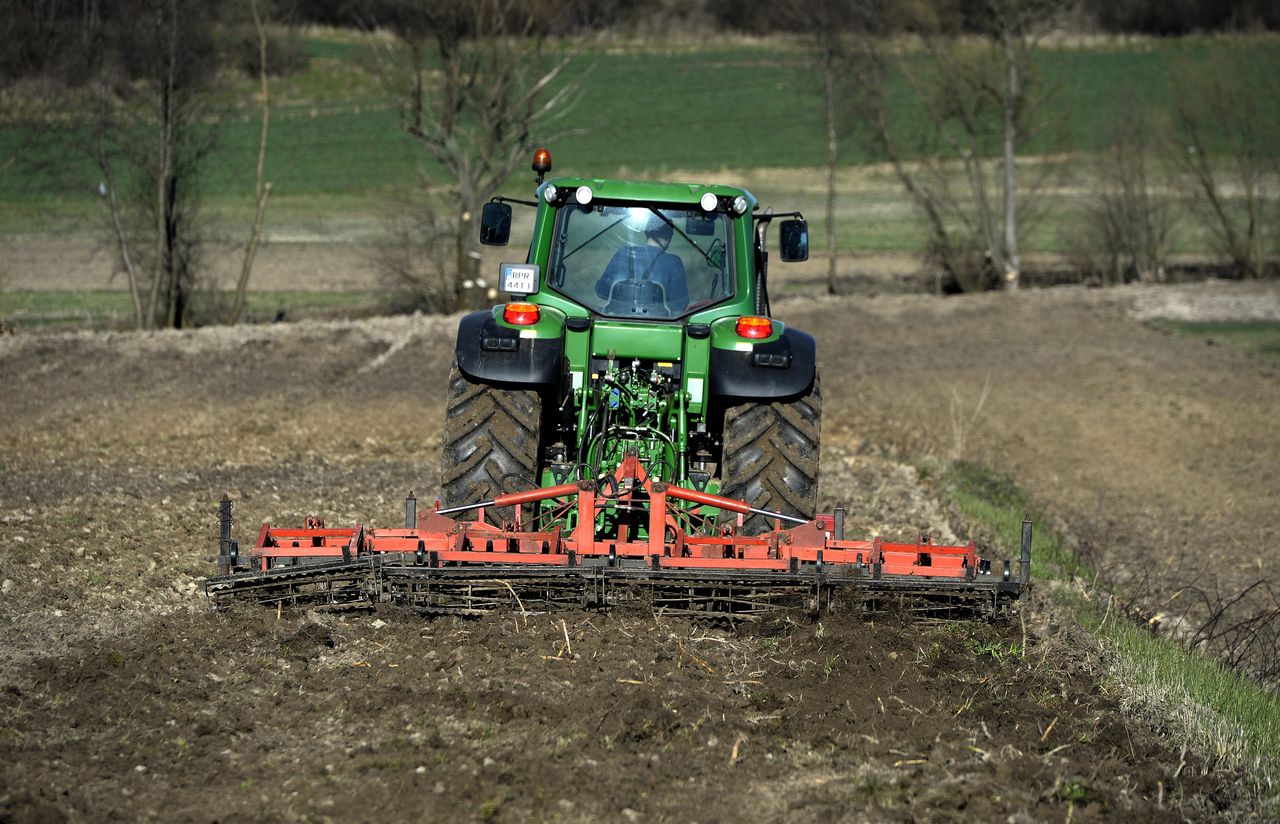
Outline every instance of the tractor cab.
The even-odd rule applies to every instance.
[[[757,201],[748,191],[734,187],[573,178],[541,179],[551,168],[550,154],[540,149],[533,167],[539,174],[536,202],[497,198],[487,204],[482,215],[480,239],[486,245],[506,245],[510,235],[512,202],[537,207],[532,243],[525,264],[504,264],[499,287],[519,300],[563,310],[567,315],[627,321],[709,321],[727,315],[767,312],[765,230],[776,215],[757,212]],[[807,260],[807,224],[797,212],[782,226],[782,260]]]

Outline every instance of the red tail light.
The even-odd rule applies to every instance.
[[[735,329],[737,335],[744,338],[755,339],[761,339],[770,337],[772,333],[772,324],[769,318],[754,316],[742,316],[737,321]]]
[[[527,326],[536,324],[540,317],[539,307],[535,304],[525,303],[509,303],[504,307],[503,318],[506,323],[518,326]]]

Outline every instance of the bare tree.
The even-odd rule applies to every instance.
[[[402,44],[402,59],[408,79],[403,112],[406,132],[417,140],[448,177],[454,189],[456,219],[453,225],[455,260],[454,276],[444,294],[451,296],[451,308],[460,301],[462,281],[477,277],[479,258],[472,223],[482,206],[528,158],[535,143],[534,133],[562,112],[576,87],[561,77],[578,52],[547,56],[540,15],[520,0],[435,0],[431,2],[397,1],[384,14]],[[438,60],[438,75],[424,77],[423,65],[428,42],[432,44]],[[542,4],[544,15],[551,6]]]
[[[440,212],[449,205],[442,203],[451,199],[422,174],[416,184],[391,195],[391,216],[386,223],[388,235],[378,247],[376,265],[386,286],[394,292],[395,308],[406,311],[420,310],[432,313],[443,313],[457,309],[458,295],[454,280],[449,277],[456,243],[451,224]]]
[[[243,310],[249,281],[260,240],[268,201],[272,188],[272,183],[265,180],[264,174],[270,122],[270,102],[268,76],[268,54],[269,40],[258,0],[249,0],[249,9],[253,22],[258,51],[257,67],[260,90],[261,120],[255,178],[255,214],[246,246],[232,306],[227,316],[227,323],[233,324],[238,321]]]
[[[783,31],[799,33],[812,52],[821,87],[826,144],[826,181],[825,206],[828,294],[837,294],[840,289],[837,268],[838,237],[836,215],[838,196],[837,176],[843,143],[851,130],[847,105],[851,75],[848,65],[857,51],[853,46],[856,31],[862,38],[884,29],[888,13],[884,0],[779,0],[766,4],[745,4],[722,0],[711,4],[711,13],[723,25],[764,36]],[[807,89],[814,79],[806,71],[802,80]]]
[[[135,325],[149,325],[162,315],[174,324],[180,322],[184,300],[182,281],[192,246],[179,242],[189,187],[179,184],[178,171],[186,169],[192,118],[185,113],[191,90],[212,74],[213,57],[211,9],[218,4],[181,0],[85,0],[73,3],[47,2],[20,4],[0,15],[13,47],[0,58],[0,76],[43,84],[39,91],[29,88],[12,98],[23,101],[30,125],[13,154],[0,160],[0,168],[9,168],[22,157],[22,151],[39,143],[42,157],[32,162],[53,167],[60,155],[45,140],[50,122],[66,123],[83,112],[88,116],[64,132],[92,135],[88,149],[104,175],[103,193],[108,205],[122,265],[128,277]],[[129,240],[137,231],[135,216],[122,202],[122,188],[128,190],[124,200],[132,201],[142,177],[149,178],[150,223],[155,229],[154,253],[145,262],[140,243]],[[136,165],[143,145],[155,152],[156,163]],[[139,127],[145,123],[150,127],[142,141]],[[143,281],[149,294],[144,306]],[[145,97],[152,105],[135,105]]]
[[[837,29],[823,28],[819,40],[820,63],[823,77],[824,103],[827,143],[827,192],[825,208],[826,230],[826,242],[828,257],[827,292],[834,295],[838,293],[837,273],[836,181],[840,146],[836,114],[837,101],[836,90],[837,61],[841,54],[841,38]],[[825,4],[821,7],[825,10],[829,7]]]
[[[216,5],[192,0],[130,0],[114,7],[102,19],[99,47],[99,104],[95,144],[98,163],[105,177],[113,230],[133,292],[138,291],[134,320],[142,326],[182,326],[193,290],[199,243],[193,220],[198,203],[196,183],[200,166],[213,148],[216,133],[205,116],[209,90],[217,65],[212,31]],[[140,291],[144,278],[147,282],[145,304]]]
[[[1114,114],[1109,127],[1109,145],[1097,156],[1095,192],[1085,207],[1082,230],[1078,235],[1077,265],[1104,285],[1135,280],[1147,282],[1165,280],[1167,259],[1174,222],[1174,202],[1153,158],[1153,127],[1147,105],[1131,86],[1121,90],[1114,104]]]
[[[1272,50],[1245,53],[1238,46],[1224,49],[1205,62],[1184,66],[1179,74],[1176,114],[1176,142],[1172,154],[1190,189],[1219,250],[1239,277],[1261,277],[1267,272],[1269,252],[1276,239],[1266,188],[1280,170],[1275,151],[1276,134],[1280,131],[1280,117],[1273,102],[1280,97],[1280,60]]]
[[[839,290],[837,271],[837,224],[836,220],[837,180],[842,138],[845,132],[842,111],[845,69],[849,56],[850,29],[857,27],[867,33],[872,22],[867,16],[872,4],[858,0],[823,0],[813,3],[792,0],[764,21],[771,27],[776,22],[801,25],[811,40],[815,52],[822,85],[826,149],[826,196],[825,201],[826,245],[828,258],[827,277],[827,293],[836,295]]]
[[[916,33],[925,61],[898,60],[895,65],[904,73],[919,104],[915,109],[926,125],[916,133],[916,143],[906,145],[895,128],[884,98],[884,80],[889,68],[883,45],[873,33],[858,34],[850,66],[860,79],[860,88],[851,104],[863,110],[872,145],[887,159],[927,222],[930,237],[929,252],[942,273],[963,291],[990,288],[1000,283],[1015,289],[1021,282],[1021,238],[1026,225],[1038,216],[1028,213],[1019,194],[1038,189],[1053,169],[1046,163],[1030,184],[1019,182],[1017,156],[1045,127],[1051,89],[1041,87],[1037,96],[1030,93],[1038,84],[1032,60],[1044,37],[1056,28],[1065,4],[1057,0],[988,0],[975,6],[963,22],[982,33],[979,41],[960,35],[961,26],[928,5],[913,9],[908,27]],[[964,184],[957,190],[955,183],[957,169]]]
[[[95,131],[96,160],[103,175],[103,194],[106,198],[121,265],[125,272],[129,288],[135,328],[145,328],[146,321],[140,293],[140,275],[131,246],[130,234],[127,230],[119,195],[119,188],[107,147],[108,134],[111,122],[109,111],[111,103],[105,78],[100,78],[99,85],[98,114]]]
[[[842,141],[849,130],[848,115],[844,105],[851,93],[848,87],[850,76],[857,73],[848,71],[850,62],[856,60],[856,50],[851,44],[859,37],[873,37],[885,29],[887,13],[878,2],[863,0],[825,0],[817,3],[798,2],[791,7],[793,17],[808,23],[816,47],[823,88],[824,116],[827,143],[825,220],[827,228],[826,241],[828,257],[827,288],[828,294],[837,294],[839,290],[837,271],[837,177]]]

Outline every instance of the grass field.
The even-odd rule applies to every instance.
[[[773,40],[666,46],[619,44],[593,46],[574,63],[571,75],[582,79],[574,108],[534,137],[553,146],[557,171],[581,174],[740,178],[753,169],[787,170],[761,188],[781,206],[821,213],[820,168],[826,155],[821,93],[807,52],[798,42]],[[311,59],[304,70],[276,81],[267,173],[275,192],[267,231],[288,233],[318,214],[338,212],[381,215],[388,195],[424,173],[437,172],[399,126],[398,104],[372,41],[347,31],[309,34],[302,46]],[[1056,127],[1045,130],[1029,152],[1044,155],[1094,151],[1101,146],[1123,88],[1161,113],[1171,111],[1179,73],[1210,60],[1266,62],[1278,52],[1275,38],[1227,39],[1195,38],[1045,49],[1036,72],[1053,89]],[[23,163],[0,176],[0,237],[81,232],[102,222],[97,187],[101,177],[79,131],[66,129],[48,132]],[[252,102],[252,82],[242,77],[218,95],[220,143],[200,182],[214,225],[244,225],[249,215],[259,120]],[[918,222],[896,181],[886,174],[868,174],[841,195],[841,250],[916,250],[923,240]],[[901,71],[891,74],[887,96],[898,115],[904,143],[911,143],[913,94]],[[1028,251],[1061,252],[1066,225],[1059,210],[1026,240]],[[874,160],[857,138],[846,139],[841,160],[851,174]],[[1053,197],[1068,200],[1089,183],[1082,167],[1067,172]],[[1205,238],[1192,227],[1182,228],[1174,251],[1202,251]],[[0,129],[0,151],[15,144],[20,134]],[[898,57],[900,67],[920,62],[918,55]],[[521,174],[511,185],[518,192],[526,185]]]

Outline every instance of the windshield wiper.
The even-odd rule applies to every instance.
[[[598,238],[616,226],[625,219],[625,216],[619,218],[576,247],[571,251],[567,253],[561,258],[561,262],[566,260],[578,251],[595,241]]]
[[[683,238],[686,242],[700,253],[711,267],[716,268],[720,268],[710,254],[694,241],[670,219],[656,210],[649,209]]]

